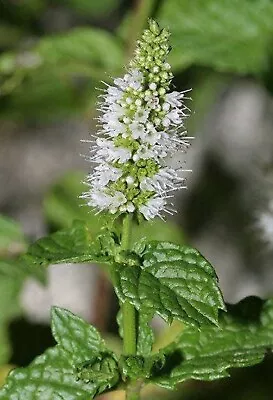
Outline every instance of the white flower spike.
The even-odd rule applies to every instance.
[[[100,211],[107,211],[113,214],[118,213],[140,213],[148,220],[160,215],[164,211],[171,212],[168,208],[168,201],[173,191],[184,187],[184,180],[178,173],[184,171],[168,167],[166,163],[167,157],[180,150],[185,152],[188,146],[183,125],[187,108],[183,102],[185,92],[170,91],[172,79],[171,67],[166,61],[170,49],[169,42],[169,32],[165,29],[161,30],[155,21],[150,20],[148,29],[144,31],[142,38],[138,41],[134,59],[130,63],[128,71],[123,78],[114,79],[114,86],[107,86],[100,108],[102,114],[100,118],[102,138],[98,138],[92,150],[93,156],[89,157],[91,161],[98,164],[88,178],[89,191],[82,196],[88,199],[88,205],[95,207]]]

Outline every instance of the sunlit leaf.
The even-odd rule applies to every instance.
[[[190,327],[186,327],[173,343],[168,346],[163,350],[166,356],[166,363],[165,367],[154,380],[160,385],[169,388],[174,388],[175,385],[188,379],[207,380],[209,381],[229,376],[229,369],[233,368],[250,366],[261,362],[268,350],[273,348],[273,299],[263,301],[257,298],[249,297],[237,304],[228,306],[228,312],[221,314],[219,321],[219,328],[211,326],[209,327],[202,327],[201,331]]]
[[[141,254],[142,262],[140,266],[136,265],[132,267],[118,265],[114,265],[114,284],[116,292],[121,302],[128,300],[139,310],[141,310],[149,315],[156,313],[158,314],[169,323],[174,319],[180,320],[186,323],[199,326],[205,324],[217,324],[218,314],[218,309],[225,309],[216,274],[213,268],[205,258],[196,250],[187,246],[181,246],[167,242],[158,242],[148,242]]]

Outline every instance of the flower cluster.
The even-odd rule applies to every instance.
[[[155,21],[150,21],[148,29],[144,31],[142,38],[138,41],[134,59],[130,63],[128,70],[124,77],[115,79],[113,87],[107,85],[100,108],[101,115],[99,119],[101,127],[101,137],[96,139],[95,145],[91,150],[90,160],[96,163],[93,173],[88,176],[87,180],[90,190],[83,195],[88,199],[88,205],[95,207],[101,211],[106,210],[111,213],[136,212],[140,213],[147,219],[152,219],[163,211],[169,211],[167,204],[167,199],[172,196],[173,191],[184,186],[184,179],[179,174],[182,170],[177,170],[166,165],[166,157],[179,150],[185,151],[188,145],[183,133],[183,123],[187,109],[183,102],[185,92],[170,91],[171,82],[173,77],[170,65],[165,61],[170,50],[169,41],[169,33],[166,29],[161,30]]]

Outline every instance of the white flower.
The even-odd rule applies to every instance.
[[[180,150],[185,151],[188,145],[184,135],[183,121],[185,107],[183,103],[184,92],[170,91],[172,76],[170,66],[166,61],[169,50],[168,36],[166,30],[155,29],[155,23],[151,21],[149,29],[144,32],[143,38],[139,41],[135,56],[123,78],[114,79],[114,86],[108,85],[99,108],[101,112],[100,120],[102,137],[97,139],[94,153],[90,160],[98,164],[86,180],[91,189],[82,197],[88,197],[88,204],[96,207],[99,211],[103,210],[112,213],[140,213],[147,219],[151,219],[161,214],[162,211],[168,211],[167,199],[172,196],[172,192],[184,186],[184,180],[179,174],[178,170],[168,167],[166,160],[168,156]]]
[[[127,200],[125,196],[122,192],[118,191],[117,190],[111,198],[111,208],[116,210],[115,213],[119,207],[127,202]]]
[[[101,209],[105,209],[108,208],[111,203],[111,197],[108,195],[98,190],[96,191],[92,191],[90,194],[90,200],[87,204],[92,206],[92,205],[96,206]]]
[[[101,164],[95,168],[94,173],[89,178],[87,181],[88,185],[91,181],[91,185],[95,188],[96,187],[97,189],[105,187],[110,182],[114,182],[118,180],[121,176],[122,175],[122,171],[120,169],[109,166],[109,164],[105,163]]]
[[[155,154],[153,150],[148,148],[147,149],[147,145],[142,145],[136,152],[133,157],[134,162],[135,161],[138,161],[140,159],[145,159],[154,158]]]
[[[167,92],[165,101],[171,106],[175,108],[180,108],[182,104],[182,101],[181,101],[184,97],[184,92],[180,92],[174,91],[169,93],[168,94]]]
[[[179,110],[175,109],[174,109],[168,113],[166,117],[166,119],[167,119],[173,123],[177,125],[181,125],[183,121],[180,113]]]
[[[146,205],[144,205],[140,206],[140,211],[147,220],[152,219],[160,214],[161,211],[164,210],[166,203],[164,199],[159,197],[157,198],[153,198],[149,199]]]
[[[142,108],[139,108],[134,117],[134,120],[137,122],[141,123],[145,123],[147,121],[149,114],[149,110],[146,110]]]
[[[118,101],[121,100],[123,93],[123,91],[115,87],[109,86],[107,90],[107,94],[104,96],[106,103],[113,104],[113,103]]]
[[[135,139],[139,139],[139,138],[143,140],[146,134],[145,126],[137,121],[133,121],[129,126],[130,129],[132,133],[132,137]]]
[[[130,150],[125,148],[117,147],[109,140],[105,139],[97,139],[97,143],[99,147],[99,151],[98,149],[97,154],[98,159],[104,159],[107,161],[119,161],[123,163],[127,161],[131,158],[131,152]]]
[[[104,125],[102,126],[105,131],[105,132],[109,134],[109,136],[113,137],[117,136],[121,133],[125,133],[126,131],[126,126],[117,119],[114,113],[111,113],[113,114],[107,116],[108,119]],[[113,116],[113,119],[111,119],[111,116]]]

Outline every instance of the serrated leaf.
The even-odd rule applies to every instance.
[[[98,353],[106,350],[105,344],[97,330],[93,326],[89,325],[79,317],[64,309],[56,307],[52,307],[52,332],[55,339],[62,348],[68,358],[70,357],[77,362],[81,362],[84,358],[86,356],[87,348],[90,353]]]
[[[6,253],[13,255],[25,249],[26,243],[23,233],[21,229],[20,225],[13,220],[5,216],[0,215],[0,252],[1,256],[8,254]]]
[[[161,25],[170,27],[172,35],[172,43],[173,49],[170,55],[170,62],[175,69],[182,69],[191,65],[209,66],[220,71],[234,72],[242,74],[251,73],[256,74],[268,69],[268,57],[273,35],[273,5],[271,0],[252,1],[248,0],[231,0],[227,1],[209,0],[197,0],[193,1],[185,0],[169,0],[162,3],[158,16]]]
[[[188,379],[207,380],[209,381],[229,376],[228,369],[233,368],[251,366],[260,362],[268,350],[273,348],[273,299],[265,301],[253,297],[249,297],[235,305],[228,306],[228,312],[221,314],[219,321],[219,328],[215,327],[204,327],[199,331],[191,327],[186,327],[183,331],[177,338],[175,342],[162,350],[166,356],[166,366],[153,381],[158,384],[167,388],[174,388],[175,385]]]
[[[82,221],[74,221],[74,222],[71,228],[57,232],[44,238],[40,239],[30,246],[27,253],[23,256],[23,260],[29,265],[35,266],[39,265],[46,266],[50,264],[67,263],[76,263],[96,261],[99,262],[106,262],[108,257],[103,257],[100,253],[100,249],[96,246],[92,240],[92,237],[88,228]]]
[[[142,379],[146,379],[150,378],[154,371],[158,371],[162,370],[165,364],[165,355],[162,353],[156,353],[158,354],[144,356],[140,355],[134,355],[124,356],[126,355],[121,356],[120,363],[122,370],[123,376],[128,377],[134,380],[142,378]]]
[[[13,399],[21,400],[47,399],[56,400],[89,400],[95,395],[96,389],[94,383],[86,383],[76,380],[75,371],[67,359],[63,354],[61,349],[57,347],[47,350],[44,354],[40,356],[26,368],[15,369],[8,375],[7,382],[0,391],[0,400],[9,400]]]
[[[117,380],[119,379],[118,368],[113,354],[109,352],[105,353],[104,343],[95,329],[78,317],[66,310],[54,307],[52,311],[52,328],[54,336],[58,343],[56,347],[48,350],[42,355],[37,358],[27,367],[14,370],[8,377],[7,382],[0,392],[0,399],[7,400],[13,398],[19,400],[33,400],[38,393],[40,399],[50,399],[55,400],[68,399],[72,400],[77,399],[86,400],[94,397],[98,393],[116,384]],[[95,370],[95,372],[100,370],[103,374],[96,374],[96,379],[92,379],[92,373],[86,375],[87,367],[91,363]]]
[[[181,246],[167,242],[151,242],[146,244],[145,248],[140,254],[142,258],[142,266],[129,267],[121,265],[114,265],[114,282],[116,292],[121,302],[128,300],[139,310],[141,309],[149,315],[157,313],[168,322],[172,322],[173,319],[178,319],[186,323],[199,326],[203,324],[217,324],[218,314],[218,309],[225,309],[216,274],[213,268],[209,263],[197,250],[187,246]]]
[[[146,356],[151,353],[152,348],[154,341],[154,334],[153,330],[150,325],[150,316],[144,313],[144,312],[140,312],[142,313],[139,313],[138,322],[138,333],[137,350],[137,354],[142,355],[146,355]]]
[[[112,353],[106,352],[98,354],[93,360],[91,360],[83,363],[77,366],[77,378],[86,382],[92,382],[96,384],[97,392],[99,393],[103,392],[106,388],[110,388],[114,386],[120,380],[120,376],[118,364],[116,359]]]

